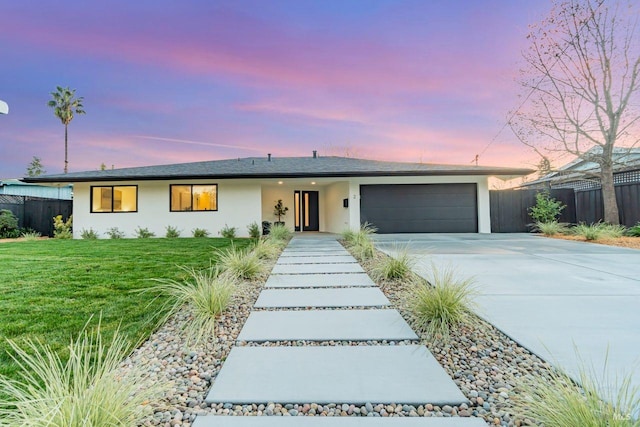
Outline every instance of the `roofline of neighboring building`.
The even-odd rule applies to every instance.
[[[405,171],[391,172],[387,171],[373,172],[303,173],[281,173],[243,174],[210,174],[176,175],[124,176],[111,175],[99,177],[66,177],[62,176],[40,177],[26,177],[21,180],[27,183],[94,182],[117,181],[154,181],[174,179],[188,180],[197,179],[262,179],[285,178],[337,178],[370,177],[413,176],[476,176],[480,175],[491,176],[521,176],[531,174],[535,170],[514,168],[500,168],[496,169],[468,170],[444,170],[422,171]]]

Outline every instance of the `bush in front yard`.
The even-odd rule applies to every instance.
[[[14,233],[18,228],[18,220],[11,211],[2,209],[4,210],[0,210],[0,238],[14,237]]]
[[[535,223],[541,222],[542,223],[549,223],[557,220],[563,210],[566,206],[550,196],[549,192],[540,192],[536,194],[536,203],[534,206],[530,207],[528,211],[530,216]]]
[[[424,333],[431,339],[443,338],[448,339],[451,329],[471,320],[475,304],[473,299],[477,293],[474,284],[474,278],[458,278],[455,271],[451,266],[441,270],[432,265],[428,280],[418,279],[405,291],[404,302],[411,312],[413,325],[419,331]]]
[[[535,230],[547,236],[551,236],[559,234],[564,234],[569,230],[567,223],[560,223],[556,221],[549,222],[535,222]]]
[[[372,273],[374,280],[391,280],[404,279],[408,277],[414,264],[414,261],[411,257],[406,249],[398,251],[396,256],[387,256],[381,257],[373,268]]]
[[[54,232],[54,238],[61,239],[70,239],[73,237],[72,230],[73,218],[72,214],[66,221],[64,221],[62,215],[58,215],[53,218]]]
[[[64,363],[50,346],[27,338],[23,348],[10,341],[12,357],[21,368],[20,379],[16,381],[0,376],[0,396],[8,396],[0,402],[0,425],[23,426],[85,426],[89,427],[110,426],[134,426],[151,410],[149,402],[159,399],[169,384],[148,381],[146,370],[133,366],[124,377],[118,368],[126,354],[129,344],[117,331],[109,342],[104,342],[99,328],[94,332],[84,331],[68,345],[69,358]]]

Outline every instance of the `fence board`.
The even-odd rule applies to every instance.
[[[620,223],[626,226],[632,226],[640,222],[640,183],[633,183],[629,184],[620,184],[615,187],[617,202],[619,211]],[[583,222],[589,224],[598,222],[604,220],[604,213],[601,189],[595,189],[591,190],[576,192],[577,222]]]
[[[501,233],[524,232],[530,231],[528,225],[532,223],[532,219],[529,216],[528,209],[535,205],[535,196],[540,190],[531,190],[524,189],[520,190],[498,190],[490,191],[490,200],[491,226],[492,232]],[[559,221],[572,223],[576,221],[576,203],[573,189],[553,189],[550,193],[552,197],[562,202],[567,207],[562,211]]]

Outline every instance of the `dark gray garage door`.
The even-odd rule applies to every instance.
[[[477,193],[476,184],[405,184],[401,185],[361,185],[361,221],[371,223],[377,227],[379,233],[467,232],[477,232]]]

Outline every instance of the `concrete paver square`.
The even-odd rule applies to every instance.
[[[261,347],[233,347],[206,398],[206,402],[252,403],[279,402],[313,402],[321,404],[339,402],[361,404],[368,402],[415,404],[457,405],[468,401],[425,346],[411,345],[391,346],[343,346]]]
[[[266,289],[261,292],[255,304],[255,308],[283,308],[306,307],[340,307],[363,306],[389,306],[389,301],[380,289],[372,287],[364,287],[362,288],[341,288],[307,289]]]
[[[344,249],[337,249],[335,250],[318,251],[316,250],[305,251],[291,250],[285,250],[281,253],[280,258],[297,257],[303,256],[308,257],[319,257],[317,258],[336,256],[348,256],[351,254]]]
[[[281,274],[271,275],[266,281],[265,288],[284,288],[327,287],[345,286],[360,287],[374,287],[376,285],[366,273],[348,273],[346,274],[292,274],[294,275]]]
[[[192,427],[486,427],[487,425],[481,418],[443,417],[339,417],[317,417],[303,416],[293,417],[263,416],[251,417],[229,416],[198,416],[194,422]]]
[[[294,311],[260,311],[251,313],[238,336],[238,341],[255,341],[259,342],[270,341],[303,340],[313,341],[346,340],[360,341],[373,340],[414,340],[419,338],[397,311],[393,309],[368,310],[364,309],[354,309],[352,310],[316,310]]]
[[[309,256],[281,257],[278,259],[277,264],[281,265],[296,264],[309,264],[346,263],[357,263],[356,259],[350,255],[333,255],[329,256],[325,256],[321,257]]]
[[[364,271],[360,265],[356,263],[349,264],[291,264],[287,265],[277,264],[272,269],[271,274],[317,274],[340,273],[363,273]]]

